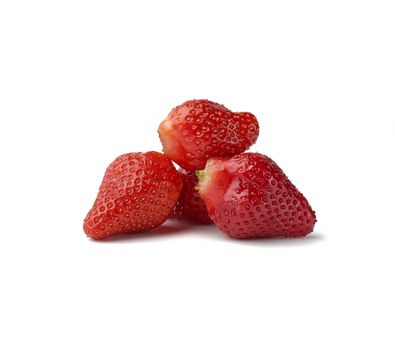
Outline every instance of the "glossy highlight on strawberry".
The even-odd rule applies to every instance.
[[[208,161],[204,171],[199,172],[199,192],[207,206],[209,214],[214,223],[225,233],[233,238],[301,237],[313,231],[316,220],[315,213],[304,196],[300,193],[274,161],[267,156],[256,153],[245,153],[228,158],[215,158]]]
[[[160,225],[167,220],[172,212],[183,185],[182,177],[168,158],[159,152],[148,152],[146,153],[130,153],[119,156],[109,166],[106,171],[96,199],[92,208],[88,213],[84,221],[83,229],[88,236],[96,240],[100,240],[114,235],[135,233],[149,230]]]
[[[245,112],[235,113],[220,104],[206,100],[190,100],[174,108],[167,117],[160,125],[158,130],[165,155],[175,162],[183,168],[189,170],[199,170],[204,169],[207,159],[212,157],[223,156],[230,156],[243,152],[256,142],[259,132],[259,126],[256,118],[253,114]]]
[[[207,210],[206,206],[197,190],[198,179],[194,171],[190,171],[180,168],[178,171],[182,177],[184,185],[173,212],[171,219],[186,220],[201,224],[208,224],[213,223],[209,216]]]

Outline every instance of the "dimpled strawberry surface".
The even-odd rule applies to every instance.
[[[190,100],[174,108],[167,117],[160,125],[158,130],[163,147],[164,153],[172,160],[185,169],[192,170],[197,170],[204,169],[207,159],[212,157],[221,156],[230,156],[243,152],[256,142],[259,132],[259,128],[257,120],[253,114],[245,112],[235,113],[220,104],[206,100]]]
[[[130,153],[119,156],[109,166],[106,171],[95,202],[85,218],[83,227],[86,234],[93,239],[100,240],[114,235],[135,233],[149,230],[160,225],[169,218],[182,188],[183,182],[182,178],[170,160],[162,154],[157,152],[149,152],[145,153]]]
[[[256,153],[245,153],[229,158],[217,158],[209,160],[204,171],[199,172],[199,191],[207,206],[210,217],[223,232],[233,238],[302,237],[313,231],[316,220],[315,213],[305,198],[290,181],[278,165],[267,156]]]
[[[208,224],[213,223],[209,216],[207,210],[206,206],[197,190],[198,179],[194,171],[191,171],[180,168],[178,171],[183,179],[184,184],[183,188],[173,212],[172,217],[173,219],[186,220],[202,224]]]

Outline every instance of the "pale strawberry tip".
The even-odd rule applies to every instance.
[[[163,148],[162,150],[165,155],[172,160],[177,163],[179,163],[179,160],[182,154],[183,149],[181,143],[177,139],[174,134],[173,124],[171,120],[164,120],[160,125],[158,129],[158,133]]]

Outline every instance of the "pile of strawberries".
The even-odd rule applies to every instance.
[[[107,168],[95,202],[85,218],[83,228],[87,235],[98,241],[114,235],[128,234],[147,231],[160,225],[168,219],[187,220],[202,224],[214,223],[221,231],[233,238],[301,237],[313,231],[316,220],[315,214],[306,199],[289,180],[277,164],[268,157],[258,153],[242,153],[256,142],[259,132],[259,126],[256,117],[250,113],[234,113],[222,105],[206,100],[190,100],[174,108],[160,125],[158,131],[163,147],[164,154],[152,151],[145,153],[130,153],[119,156]],[[180,167],[177,172],[172,162],[177,163]]]

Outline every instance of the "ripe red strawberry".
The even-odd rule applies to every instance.
[[[106,170],[98,195],[91,209],[85,218],[83,227],[86,234],[93,239],[100,240],[118,234],[135,233],[149,230],[160,225],[169,218],[182,188],[182,178],[167,157],[157,152],[148,152],[146,153],[133,153],[125,154],[115,159]]]
[[[288,179],[281,169],[269,157],[256,153],[245,153],[229,158],[217,158],[209,160],[204,171],[199,172],[199,191],[208,208],[209,215],[217,226],[225,233],[234,238],[298,237],[307,235],[313,230],[316,219],[315,213],[305,198]]]
[[[208,224],[212,223],[211,219],[209,218],[206,206],[199,194],[196,188],[198,181],[198,179],[194,171],[190,171],[180,168],[178,171],[182,177],[184,182],[183,188],[173,212],[171,218],[175,219],[192,221],[203,224]]]
[[[234,113],[222,105],[206,100],[190,100],[174,108],[167,117],[160,125],[158,130],[165,155],[185,169],[192,170],[204,169],[207,159],[212,157],[223,156],[230,156],[243,152],[256,142],[259,132],[259,128],[257,120],[253,114],[245,112],[241,113]]]

